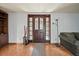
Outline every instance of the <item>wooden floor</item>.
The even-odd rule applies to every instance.
[[[31,43],[27,45],[19,44],[11,44],[7,45],[2,48],[0,48],[0,56],[31,56],[34,48],[35,48],[34,45],[35,47],[35,43]],[[52,44],[45,43],[44,45],[45,49],[46,56],[71,56],[72,54],[67,50],[63,47],[57,47],[56,45]]]

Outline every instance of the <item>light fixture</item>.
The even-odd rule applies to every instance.
[[[56,22],[51,23],[54,24],[55,24],[57,28],[56,27],[57,35],[57,41],[59,38],[59,30],[58,25],[59,27],[58,20],[57,18],[55,21]],[[58,47],[60,47],[60,43],[55,45]]]

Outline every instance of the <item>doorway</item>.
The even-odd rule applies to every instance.
[[[50,15],[28,15],[28,39],[33,42],[37,43],[41,43],[50,42]]]

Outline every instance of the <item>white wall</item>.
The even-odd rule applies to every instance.
[[[51,43],[54,43],[52,42],[57,43],[61,41],[58,39],[57,38],[57,33],[56,29],[57,29],[55,24],[52,24],[54,22],[55,22],[56,19],[60,20],[59,21],[59,33],[62,32],[79,32],[79,14],[77,13],[52,13],[52,17],[51,27],[52,25],[51,31],[51,36],[52,34],[51,39],[52,37]]]
[[[27,14],[26,13],[22,13],[16,12],[14,13],[9,13],[9,43],[23,43],[23,39],[24,31],[24,25],[28,26],[26,25],[27,23]]]
[[[79,26],[78,28],[79,24],[79,14],[75,13],[22,13],[16,12],[14,13],[9,13],[9,42],[12,43],[23,43],[24,27],[25,24],[27,27],[27,14],[51,14],[51,43],[59,43],[60,41],[61,40],[57,39],[57,36],[56,25],[52,23],[55,22],[56,19],[59,19],[59,33],[62,32],[79,32]]]
[[[17,42],[17,27],[16,14],[14,13],[9,13],[8,16],[8,27],[9,37],[9,41],[10,43],[14,43]]]
[[[27,25],[27,14],[25,13],[17,13],[17,20],[16,18],[17,22],[17,43],[22,43],[23,42],[24,30],[24,25],[28,26]]]

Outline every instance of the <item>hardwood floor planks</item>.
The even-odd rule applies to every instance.
[[[19,44],[10,44],[5,46],[1,48],[0,49],[0,56],[32,56],[33,49],[35,48],[35,43],[31,43],[27,45]],[[48,56],[71,56],[72,55],[68,50],[63,47],[57,47],[56,45],[52,44],[44,43],[45,55]]]

